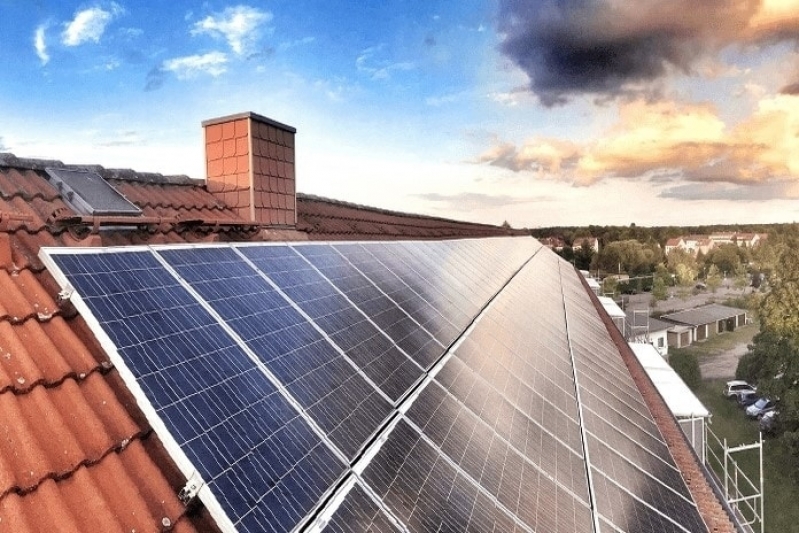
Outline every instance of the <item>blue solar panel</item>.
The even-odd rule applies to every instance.
[[[351,244],[333,245],[335,249],[340,251],[350,262],[395,303],[418,323],[425,331],[430,333],[442,346],[449,346],[460,332],[445,316],[446,310],[438,310],[409,286],[403,278],[377,259],[372,251],[383,245],[372,243],[367,244]]]
[[[290,531],[316,506],[321,498],[344,473],[346,466],[331,450],[245,353],[212,317],[149,252],[54,255],[53,260],[69,277],[71,283],[116,346],[121,357],[172,436],[208,485],[234,524],[243,532]]]
[[[346,456],[352,459],[391,413],[392,406],[338,351],[255,270],[231,248],[204,248],[196,249],[166,250],[159,253],[176,271],[218,314],[272,372]]]
[[[291,248],[283,246],[241,247],[240,252],[249,259],[266,275],[322,329],[392,401],[399,400],[422,376],[423,371],[362,313],[325,278]]]

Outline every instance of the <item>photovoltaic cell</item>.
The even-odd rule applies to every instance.
[[[422,369],[397,348],[391,340],[379,330],[327,280],[298,254],[288,247],[282,246],[240,247],[240,251],[264,273],[324,331],[388,397],[395,401],[402,397],[422,375]]]
[[[460,332],[445,316],[446,310],[438,310],[410,287],[405,280],[380,261],[372,252],[382,245],[371,243],[369,244],[354,244],[332,245],[335,249],[339,251],[361,272],[384,293],[428,332],[443,346],[448,346],[453,342]]]
[[[127,252],[66,255],[54,255],[53,260],[68,276],[71,283],[116,346],[122,358],[174,439],[204,479],[233,523],[243,532],[270,531],[289,531],[295,527],[345,471],[345,465],[322,441],[251,360],[202,307],[149,252]]]
[[[400,422],[390,435],[387,441],[365,470],[363,477],[394,513],[411,531],[472,532],[513,532],[526,530],[513,517],[498,505],[452,465],[405,422]]]
[[[353,458],[389,415],[392,407],[319,332],[232,249],[224,248],[166,250],[159,253],[219,315],[273,373],[347,457]]]
[[[407,354],[424,368],[428,368],[444,353],[444,347],[416,322],[393,301],[352,265],[341,253],[330,246],[299,246],[294,249],[311,263],[361,310]]]
[[[350,491],[323,531],[330,533],[398,533],[402,531],[366,492],[358,482]]]

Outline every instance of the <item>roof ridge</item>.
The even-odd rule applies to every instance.
[[[462,221],[429,215],[408,213],[354,203],[305,193],[296,193],[297,200],[303,200],[321,202],[359,210],[395,216],[403,218],[421,219],[451,223],[457,224],[461,226],[465,225],[482,227],[495,229],[501,227],[495,225],[483,223],[466,221]],[[331,218],[340,218],[356,220],[349,217],[332,217],[325,215],[316,214],[315,216]]]
[[[106,179],[111,179],[149,183],[176,185],[204,185],[205,180],[192,178],[187,175],[168,175],[152,172],[141,172],[130,169],[107,168],[96,164],[66,164],[59,160],[51,159],[27,158],[20,158],[12,153],[2,152],[0,156],[0,167],[11,167],[42,171],[52,167],[92,171],[96,172]]]

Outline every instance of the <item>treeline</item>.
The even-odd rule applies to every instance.
[[[580,243],[574,240],[586,237],[594,237],[598,239],[601,246],[617,241],[634,240],[641,242],[653,241],[663,247],[668,239],[688,235],[705,235],[713,233],[741,232],[746,233],[775,233],[779,234],[797,232],[799,227],[796,223],[782,224],[734,224],[687,226],[655,226],[651,227],[639,226],[633,223],[629,226],[603,226],[599,225],[577,226],[556,226],[530,229],[531,235],[537,238],[554,237],[561,238],[568,246],[579,246]]]

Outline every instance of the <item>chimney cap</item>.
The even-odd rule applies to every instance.
[[[291,133],[296,133],[296,128],[279,122],[253,112],[245,112],[236,114],[209,119],[202,122],[202,127],[230,122],[236,120],[248,118],[265,124],[270,125]]]

